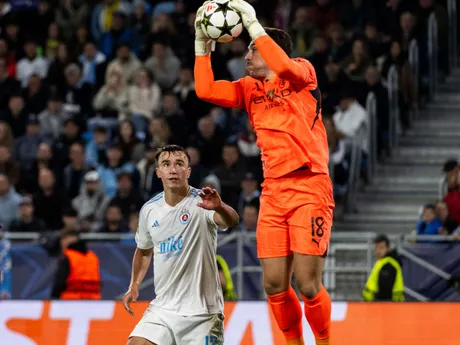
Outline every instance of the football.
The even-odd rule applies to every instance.
[[[242,20],[239,14],[228,6],[230,0],[211,0],[204,10],[201,26],[205,34],[211,39],[221,43],[229,42],[240,35],[243,30]]]

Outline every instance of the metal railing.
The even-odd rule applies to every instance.
[[[433,100],[435,96],[437,90],[438,76],[438,26],[436,16],[434,12],[429,16],[428,23],[428,41],[429,75],[429,95],[431,100]]]
[[[398,134],[399,124],[399,73],[397,65],[392,65],[389,69],[387,79],[387,87],[389,103],[389,143],[389,147],[391,154],[395,151],[398,146],[399,142]]]
[[[359,185],[361,174],[361,167],[363,148],[363,143],[366,136],[368,129],[365,123],[361,125],[352,141],[351,146],[350,163],[348,181],[348,188],[346,196],[346,211],[350,211],[353,212],[356,208],[356,202]]]
[[[457,53],[458,53],[457,47],[458,43],[457,37],[458,21],[457,4],[457,0],[447,0],[447,9],[449,21],[449,63],[450,71],[458,66],[458,57]]]
[[[419,48],[418,43],[416,39],[412,39],[409,46],[408,58],[411,69],[412,74],[414,83],[414,87],[416,91],[417,97],[419,93],[420,77],[419,52]],[[413,108],[411,110],[411,122],[419,117],[419,101],[417,100],[416,104],[413,104]]]
[[[376,170],[378,151],[378,143],[377,120],[377,100],[375,94],[372,92],[370,92],[367,97],[366,104],[366,110],[369,116],[368,142],[369,147],[367,165],[368,183],[372,184]]]

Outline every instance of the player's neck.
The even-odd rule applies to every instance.
[[[178,188],[170,189],[165,188],[164,191],[164,195],[165,201],[169,206],[173,207],[180,203],[188,194],[189,190],[189,188],[188,184],[186,185]]]
[[[276,79],[276,75],[273,71],[269,70],[267,73],[262,76],[255,78],[263,82],[269,81],[274,79],[275,77]]]

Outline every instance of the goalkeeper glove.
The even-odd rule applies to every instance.
[[[253,40],[254,40],[266,34],[265,30],[259,22],[257,18],[255,8],[247,2],[243,0],[229,0],[229,7],[233,9],[241,15],[243,24],[246,29]]]
[[[209,2],[210,1],[206,1],[198,10],[196,14],[196,17],[194,25],[195,27],[195,55],[200,56],[209,55],[215,48],[215,41],[211,40],[210,38],[206,36],[201,27],[201,22],[203,18],[203,13],[205,9]]]

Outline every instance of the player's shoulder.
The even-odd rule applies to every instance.
[[[311,69],[314,70],[314,66],[312,64],[308,59],[299,57],[295,57],[297,58],[292,58],[290,59],[305,66],[305,68]]]
[[[202,201],[200,195],[201,189],[200,189],[190,186],[190,191],[187,197],[190,201],[191,202],[195,204]]]
[[[145,203],[144,204],[141,209],[140,211],[141,213],[157,207],[162,205],[164,201],[164,192],[161,192],[153,197]]]

